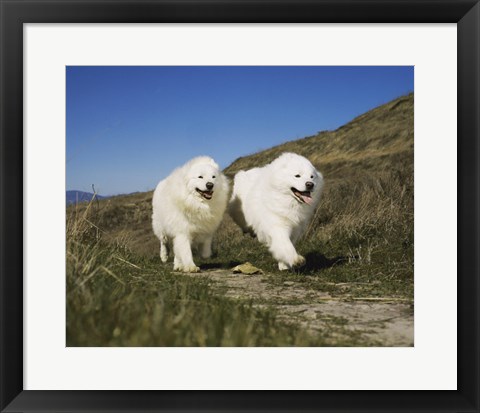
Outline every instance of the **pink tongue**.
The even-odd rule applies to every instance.
[[[312,203],[312,199],[311,196],[302,194],[300,195],[304,202],[310,205]]]

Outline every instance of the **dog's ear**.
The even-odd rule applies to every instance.
[[[201,156],[197,158],[195,158],[199,160],[199,163],[201,163],[209,165],[219,170],[219,166],[215,161],[214,159],[208,156]]]
[[[286,152],[284,153],[283,153],[273,161],[272,160],[272,164],[275,164],[279,169],[283,169],[287,167],[291,161],[292,157],[292,153]]]
[[[209,162],[211,166],[212,166],[218,170],[220,171],[219,165],[211,158],[209,158]]]

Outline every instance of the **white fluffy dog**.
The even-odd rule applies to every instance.
[[[229,205],[229,213],[237,224],[246,232],[257,235],[259,241],[267,245],[274,258],[278,261],[278,266],[281,271],[305,263],[305,258],[298,254],[294,246],[296,242],[304,232],[319,202],[323,183],[323,176],[315,168],[308,159],[293,153],[284,153],[266,166],[238,172],[235,176],[233,193]]]
[[[220,171],[216,162],[210,157],[203,156],[194,158],[181,167],[177,168],[166,178],[159,183],[154,192],[152,222],[153,230],[160,241],[160,255],[162,262],[166,262],[168,257],[167,243],[168,239],[173,239],[174,261],[174,270],[186,272],[196,272],[200,270],[194,263],[192,255],[192,247],[198,247],[200,253],[203,258],[209,258],[212,252],[211,247],[213,234],[217,230],[227,206],[229,185],[227,179]]]

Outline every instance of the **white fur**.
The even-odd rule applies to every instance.
[[[315,168],[308,159],[293,153],[285,153],[264,167],[251,169],[247,171],[240,171],[235,175],[233,192],[229,205],[229,213],[237,224],[246,232],[257,235],[259,241],[266,244],[273,256],[278,262],[279,269],[284,270],[305,263],[305,259],[297,253],[294,245],[304,232],[319,202],[323,183],[323,176]],[[314,186],[311,192],[310,204],[302,202],[296,198],[291,189],[293,187],[300,191],[306,191],[306,182],[312,182]]]
[[[153,231],[160,241],[160,255],[162,262],[166,262],[168,257],[167,244],[168,239],[173,240],[174,260],[174,270],[186,272],[198,272],[199,268],[195,265],[192,255],[192,247],[198,247],[200,253],[203,258],[211,257],[211,248],[212,238],[220,223],[227,206],[229,185],[227,179],[220,171],[218,166],[212,158],[203,156],[191,160],[181,167],[177,168],[166,178],[159,183],[154,192],[152,204],[153,208],[152,221]],[[196,189],[203,191],[207,190],[207,182],[214,183],[212,199],[205,199]]]

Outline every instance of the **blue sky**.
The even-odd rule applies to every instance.
[[[91,191],[92,183],[100,195],[110,195],[150,190],[176,167],[199,155],[210,155],[224,168],[235,159],[284,142],[315,134],[319,131],[336,129],[357,116],[381,104],[413,91],[414,79],[414,67],[298,66],[219,67],[129,66],[69,66],[66,70],[67,101],[66,124],[67,151],[66,156],[67,190]]]

